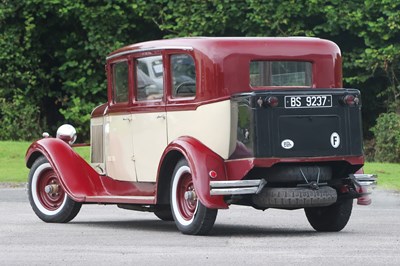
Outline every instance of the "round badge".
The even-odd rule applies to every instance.
[[[293,148],[294,147],[294,143],[293,141],[289,139],[286,139],[282,141],[281,144],[282,148],[283,148],[288,150]]]
[[[336,132],[334,132],[331,134],[330,141],[333,148],[338,148],[340,145],[340,137],[338,133]]]

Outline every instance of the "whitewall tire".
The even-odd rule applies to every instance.
[[[31,168],[29,174],[28,193],[31,206],[34,211],[39,218],[46,222],[56,222],[63,223],[72,220],[78,213],[81,207],[81,203],[73,201],[67,194],[62,186],[59,178],[50,164],[45,157],[39,157],[34,163]],[[46,191],[46,189],[51,191]]]
[[[179,230],[184,234],[201,235],[207,234],[213,227],[217,214],[218,209],[212,209],[205,207],[197,197],[195,187],[193,181],[191,170],[186,159],[181,159],[175,167],[171,182],[171,208],[174,220]]]

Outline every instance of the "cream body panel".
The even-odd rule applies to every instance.
[[[135,160],[137,179],[140,182],[156,182],[158,168],[163,152],[167,146],[166,113],[164,112],[158,112],[152,113],[133,114],[133,143],[135,151]]]
[[[137,181],[134,157],[133,132],[132,114],[124,114],[122,115],[110,115],[105,118],[104,132],[105,138],[105,162],[107,175],[116,180],[129,181]]]
[[[230,100],[227,100],[219,102],[199,106],[195,111],[172,111],[167,113],[168,142],[171,142],[181,136],[190,136],[198,140],[213,151],[219,155],[224,159],[228,159],[230,152],[230,148],[232,149],[230,142],[231,136],[231,104]]]

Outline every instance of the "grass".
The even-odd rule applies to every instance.
[[[31,143],[26,142],[22,142],[0,141],[0,182],[25,182],[27,178],[29,170],[26,168],[24,160],[25,155],[26,151],[30,144]]]
[[[0,141],[0,182],[26,182],[29,170],[25,167],[25,153],[31,143],[24,142]],[[367,162],[364,168],[365,173],[371,173],[378,174],[378,187],[386,189],[400,190],[400,164]],[[89,161],[90,151],[89,147],[79,147],[74,149],[84,158]]]
[[[27,182],[27,179],[29,171],[25,164],[25,155],[27,150],[31,143],[29,142],[0,141],[0,182]],[[87,160],[89,160],[90,155],[90,151],[89,147],[78,147],[74,148],[81,156]]]
[[[378,176],[378,187],[380,188],[389,189],[400,190],[400,164],[390,163],[367,162],[364,167],[365,174],[366,173],[370,173],[377,174]]]

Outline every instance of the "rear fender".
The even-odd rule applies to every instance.
[[[44,138],[31,144],[26,153],[26,164],[28,168],[31,168],[36,159],[41,156],[45,156],[49,162],[59,178],[63,187],[68,195],[74,200],[78,202],[84,202],[87,196],[95,196],[100,193],[104,193],[104,189],[101,183],[99,174],[80,156],[67,144],[62,140],[55,138]]]
[[[184,136],[177,139],[169,144],[164,153],[161,161],[162,163],[159,168],[159,177],[167,178],[161,173],[168,162],[164,163],[164,160],[170,155],[168,154],[180,152],[187,160],[192,173],[193,180],[197,196],[203,205],[209,208],[220,209],[228,207],[223,198],[223,196],[210,196],[210,180],[211,178],[209,174],[212,169],[217,173],[217,177],[211,180],[226,180],[226,173],[224,161],[220,156],[215,153],[199,141],[191,137]],[[157,180],[159,185],[161,181],[163,180]]]

